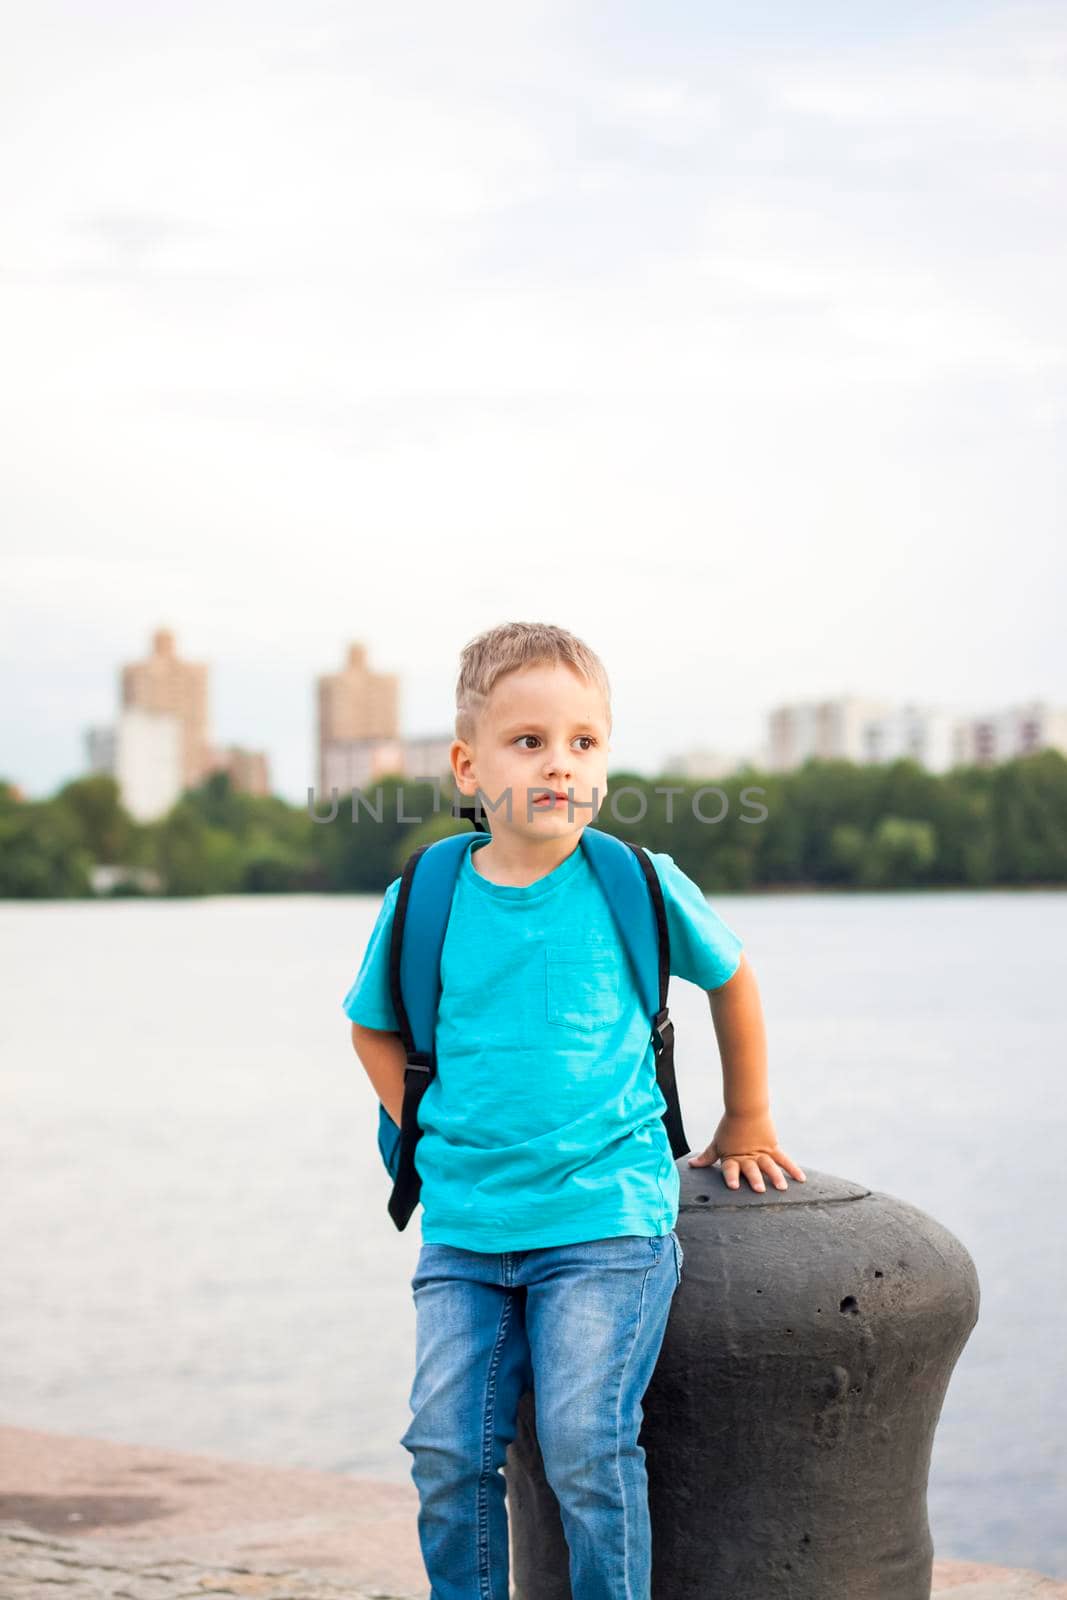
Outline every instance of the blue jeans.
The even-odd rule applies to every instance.
[[[644,1450],[637,1442],[643,1418],[642,1399],[655,1368],[684,1257],[673,1229],[663,1236],[629,1235],[505,1253],[484,1253],[447,1245],[423,1243],[412,1282],[416,1312],[416,1369],[410,1397],[411,1421],[400,1442],[413,1456],[412,1475],[419,1494],[418,1532],[432,1600],[509,1600],[509,1547],[503,1468],[522,1392],[533,1387],[537,1436],[547,1479],[558,1501],[568,1549],[573,1600],[651,1600],[651,1538]]]

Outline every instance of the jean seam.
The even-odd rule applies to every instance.
[[[512,1298],[510,1294],[505,1294],[497,1336],[488,1369],[483,1414],[482,1469],[479,1476],[478,1501],[479,1586],[484,1600],[492,1600],[491,1573],[491,1559],[488,1524],[489,1473],[493,1470],[492,1452],[495,1433],[495,1401],[497,1372],[511,1312]]]
[[[642,1325],[648,1279],[655,1268],[655,1261],[643,1275],[637,1315],[629,1353],[620,1370],[618,1388],[616,1396],[614,1437],[615,1445],[615,1462],[619,1492],[619,1502],[622,1513],[623,1547],[623,1564],[625,1592],[621,1600],[633,1600],[630,1578],[631,1568],[629,1557],[629,1518],[620,1460],[619,1442],[621,1438],[621,1399],[627,1367],[635,1349]]]

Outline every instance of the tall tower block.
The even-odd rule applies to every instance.
[[[181,660],[177,655],[173,631],[157,628],[152,637],[152,654],[145,660],[124,665],[121,669],[121,701],[123,708],[174,714],[180,723],[180,755],[182,788],[197,787],[210,767],[210,750],[208,740],[208,665]]]
[[[396,741],[398,735],[399,675],[375,672],[368,666],[366,648],[362,643],[351,643],[341,671],[320,676],[317,681],[318,739],[318,781],[320,793],[328,793],[330,752],[353,741]]]

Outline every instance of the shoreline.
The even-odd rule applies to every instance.
[[[1067,894],[1067,881],[1052,880],[1021,883],[996,883],[984,885],[953,883],[878,886],[805,881],[757,884],[742,888],[727,888],[704,891],[705,897],[717,901],[735,898],[812,895],[837,897],[858,896],[911,896],[1012,894]],[[358,899],[381,900],[385,890],[296,889],[270,892],[222,890],[192,894],[132,893],[92,893],[84,895],[30,896],[0,895],[0,906],[93,905],[187,905],[219,900],[237,900],[255,902],[304,899]]]
[[[5,1600],[36,1600],[44,1584],[62,1583],[67,1600],[177,1600],[192,1593],[283,1600],[425,1600],[428,1588],[418,1546],[416,1488],[310,1469],[267,1466],[213,1456],[11,1426],[0,1426],[0,1572]],[[1067,1582],[1030,1571],[935,1558],[931,1594],[961,1600],[1067,1600]]]

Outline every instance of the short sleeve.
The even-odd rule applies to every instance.
[[[743,945],[737,935],[711,907],[699,886],[680,869],[669,854],[649,852],[663,891],[670,943],[670,972],[707,990],[719,988],[733,976],[739,966]]]
[[[394,911],[401,881],[399,876],[389,885],[355,979],[342,1001],[344,1012],[351,1020],[369,1028],[400,1032],[399,1023],[392,1003],[389,981],[389,960]]]

